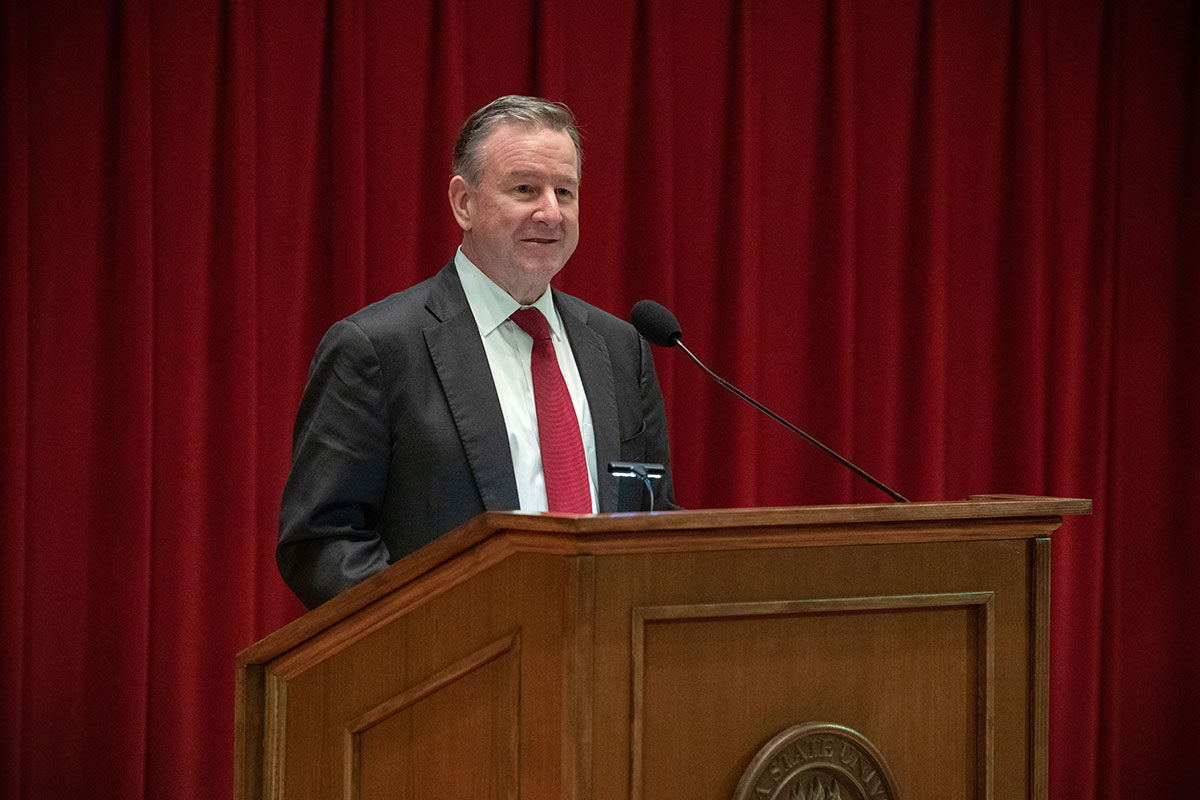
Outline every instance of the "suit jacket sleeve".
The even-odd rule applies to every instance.
[[[282,497],[277,562],[284,580],[307,606],[313,607],[388,566],[389,552],[376,526],[386,491],[391,441],[380,360],[371,341],[353,321],[343,320],[328,330],[315,355],[294,428],[292,468]]]

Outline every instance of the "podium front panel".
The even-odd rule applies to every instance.
[[[1030,623],[1034,608],[1033,540],[880,545],[718,553],[682,553],[596,559],[596,590],[597,647],[595,672],[594,751],[595,797],[658,800],[680,797],[732,797],[741,775],[757,751],[776,734],[800,723],[821,722],[846,726],[864,735],[883,753],[906,797],[978,798],[1027,796],[1030,786],[1031,695],[1035,669]]]

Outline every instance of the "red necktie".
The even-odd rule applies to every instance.
[[[559,366],[548,323],[542,313],[536,308],[521,308],[509,317],[533,339],[531,368],[543,472],[549,510],[553,512],[592,513],[592,504],[587,465],[579,425],[568,389]]]

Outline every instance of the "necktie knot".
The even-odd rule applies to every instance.
[[[547,320],[539,309],[532,307],[518,309],[509,318],[536,341],[550,339],[550,328]]]

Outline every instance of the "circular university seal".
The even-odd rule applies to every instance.
[[[773,737],[756,755],[742,776],[734,795],[734,800],[898,800],[895,778],[877,748],[862,735],[847,727],[829,723],[811,722],[792,727]]]

